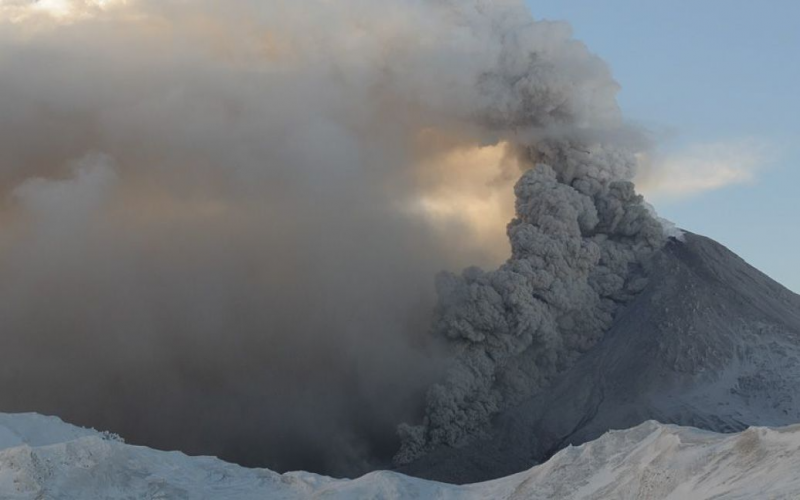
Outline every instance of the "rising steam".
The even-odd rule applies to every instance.
[[[448,0],[232,1],[127,0],[38,2],[0,1],[0,191],[6,202],[0,214],[0,409],[41,411],[124,434],[131,441],[272,467],[354,474],[386,463],[401,445],[395,429],[402,422],[402,463],[440,444],[457,444],[483,428],[494,413],[539,389],[603,335],[618,307],[642,287],[641,258],[663,242],[663,230],[633,191],[634,157],[647,143],[623,122],[614,98],[618,88],[604,63],[573,38],[566,24],[534,21],[521,1]],[[501,229],[514,214],[513,183],[527,170],[516,186],[516,216],[508,227],[512,257],[495,272],[470,268],[461,275],[436,273],[475,264],[494,268],[509,251]]]

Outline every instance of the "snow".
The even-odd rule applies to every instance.
[[[247,469],[210,457],[190,457],[178,452],[167,452],[126,444],[103,433],[66,424],[56,418],[32,414],[0,414],[0,498],[12,500],[33,499],[67,500],[89,498],[122,499],[322,499],[429,499],[467,500],[487,498],[506,499],[556,499],[659,498],[682,500],[766,498],[784,499],[800,497],[800,425],[776,429],[755,427],[736,434],[722,434],[648,421],[632,429],[610,432],[584,445],[564,449],[547,462],[532,469],[497,480],[461,486],[423,480],[388,471],[373,472],[355,480],[341,480],[304,472],[280,474],[264,469]]]
[[[65,423],[56,417],[45,416],[33,413],[8,415],[0,413],[0,450],[11,448],[22,445],[28,445],[34,447],[39,447],[66,442],[85,437],[98,435],[97,431],[81,428]]]

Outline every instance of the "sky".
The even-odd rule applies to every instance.
[[[667,0],[655,3],[638,0],[527,0],[536,19],[565,20],[572,25],[576,38],[584,42],[609,64],[621,87],[619,102],[627,119],[646,128],[656,141],[660,156],[652,161],[659,182],[642,182],[641,189],[662,216],[676,223],[679,227],[714,238],[793,291],[800,292],[800,266],[797,258],[800,247],[800,200],[796,191],[800,183],[800,31],[796,28],[800,12],[800,1],[772,0],[767,3],[737,0]]]

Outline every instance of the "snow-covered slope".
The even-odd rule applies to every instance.
[[[588,444],[564,449],[543,465],[502,479],[465,486],[456,486],[409,477],[393,472],[375,472],[354,480],[338,480],[304,472],[281,474],[262,469],[247,469],[208,457],[190,457],[178,452],[164,452],[122,443],[111,436],[67,425],[58,419],[31,414],[0,415],[0,499],[18,499],[289,499],[310,498],[345,499],[359,498],[382,499],[573,499],[654,498],[690,499],[767,498],[800,498],[800,426],[779,429],[755,428],[729,435],[649,422],[629,430],[611,432]]]

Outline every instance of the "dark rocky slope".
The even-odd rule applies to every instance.
[[[752,425],[777,426],[800,422],[800,298],[751,266],[723,246],[707,238],[687,233],[682,241],[672,240],[650,260],[650,282],[643,292],[620,313],[604,339],[582,357],[570,370],[560,376],[550,388],[496,418],[488,435],[461,448],[441,447],[399,470],[404,473],[437,480],[460,483],[481,481],[518,472],[544,460],[560,449],[592,440],[609,430],[629,428],[650,419],[722,432],[735,432]]]

